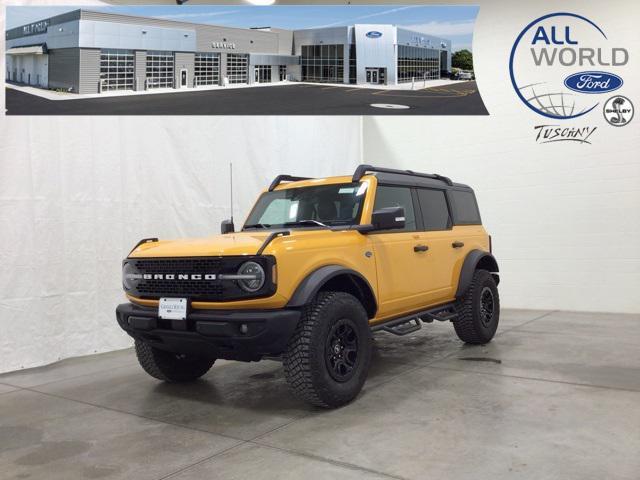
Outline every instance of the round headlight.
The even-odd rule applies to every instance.
[[[265,282],[265,272],[261,265],[255,262],[250,261],[241,265],[237,273],[240,278],[238,278],[238,285],[244,290],[251,293],[255,292],[261,289]]]
[[[130,290],[134,288],[141,276],[137,271],[135,267],[130,263],[126,263],[123,268],[122,276],[122,280],[125,290]]]

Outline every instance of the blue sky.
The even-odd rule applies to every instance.
[[[156,17],[196,23],[214,24],[235,27],[262,27],[267,26],[291,29],[346,25],[357,23],[388,23],[403,26],[452,40],[454,51],[464,48],[471,49],[473,27],[478,10],[477,6],[425,6],[421,5],[403,6],[399,5],[373,6],[267,6],[263,7],[243,5],[233,6],[222,6],[176,5],[174,6],[141,6],[89,7],[89,9],[134,15]],[[78,7],[45,7],[7,6],[7,29],[43,19]]]

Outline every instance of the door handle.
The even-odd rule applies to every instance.
[[[429,247],[426,245],[415,245],[413,249],[414,249],[414,252],[423,252],[428,251]]]
[[[464,247],[464,243],[459,241],[456,241],[452,243],[452,247],[455,248],[460,248]]]

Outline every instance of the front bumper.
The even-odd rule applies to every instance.
[[[191,310],[185,321],[164,320],[159,318],[157,308],[144,307],[128,303],[118,305],[116,312],[117,321],[121,328],[134,338],[148,343],[157,348],[177,353],[188,353],[207,357],[250,361],[258,360],[264,356],[275,356],[284,352],[289,338],[296,328],[301,312],[295,309],[259,310]]]

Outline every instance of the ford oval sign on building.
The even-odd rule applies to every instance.
[[[366,33],[366,37],[374,39],[379,38],[382,36],[382,33],[378,31],[370,31]]]
[[[581,72],[568,76],[564,81],[565,86],[571,90],[582,93],[596,94],[608,92],[618,89],[622,86],[623,80],[618,76],[610,73],[598,71],[588,71],[586,72]]]

